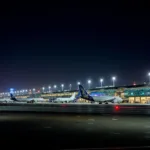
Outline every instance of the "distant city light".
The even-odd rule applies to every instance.
[[[54,84],[54,88],[57,88],[56,84],[55,86]]]

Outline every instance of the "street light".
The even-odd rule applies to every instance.
[[[102,87],[103,79],[100,79],[101,85],[101,89]]]
[[[70,87],[70,91],[71,91],[72,85],[71,83],[69,86]]]
[[[88,80],[89,88],[90,90],[91,81],[92,80]]]
[[[63,90],[64,84],[62,84],[61,86],[62,88],[62,92]]]
[[[43,89],[43,93],[45,89],[45,88],[46,87],[41,88]]]
[[[47,87],[49,88],[49,92],[50,92],[51,86]]]
[[[115,83],[116,77],[112,77],[113,83],[113,87],[115,87]]]
[[[79,82],[77,82],[78,87],[81,83]]]
[[[149,79],[149,85],[150,83],[150,72],[148,73]]]

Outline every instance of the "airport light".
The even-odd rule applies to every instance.
[[[78,87],[81,83],[79,82],[77,82]]]
[[[148,73],[149,79],[149,86],[150,84],[150,72]]]
[[[101,87],[102,88],[103,79],[100,79]]]
[[[54,86],[55,90],[57,87],[55,84]]]
[[[62,90],[63,92],[64,85],[65,84],[61,84]]]
[[[28,92],[28,90],[25,91]]]
[[[49,92],[50,92],[51,86],[47,87],[49,88]]]
[[[116,77],[112,77],[113,85],[113,87],[115,87],[115,83]]]
[[[71,83],[69,86],[70,87],[70,91],[71,91],[72,85]]]
[[[45,89],[45,88],[46,87],[41,88],[43,89],[43,93]]]
[[[54,85],[54,89],[56,90],[57,86],[58,85]]]
[[[88,80],[89,89],[90,89],[91,81],[92,80]]]
[[[33,88],[34,93],[35,92],[35,88]]]

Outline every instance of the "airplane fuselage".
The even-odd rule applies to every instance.
[[[69,102],[75,100],[71,98],[56,98],[58,99],[54,100],[54,102]]]
[[[92,97],[95,102],[107,102],[118,103],[122,102],[122,99],[120,97],[112,96],[94,96]]]

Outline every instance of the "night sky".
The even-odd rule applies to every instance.
[[[8,90],[11,86],[16,89],[29,88],[36,88],[55,84],[59,85],[63,83],[67,86],[71,83],[75,86],[77,81],[79,81],[86,85],[86,80],[90,78],[93,82],[93,86],[98,86],[98,81],[103,76],[105,85],[111,85],[111,76],[116,76],[117,80],[116,84],[119,85],[132,84],[134,80],[137,83],[142,83],[148,80],[147,74],[150,70],[150,20],[149,9],[147,4],[129,1],[131,3],[124,3],[120,4],[116,3],[97,5],[97,7],[77,7],[75,5],[47,6],[30,7],[28,9],[23,5],[18,8],[6,8],[1,10],[0,19],[0,87],[0,91]]]

